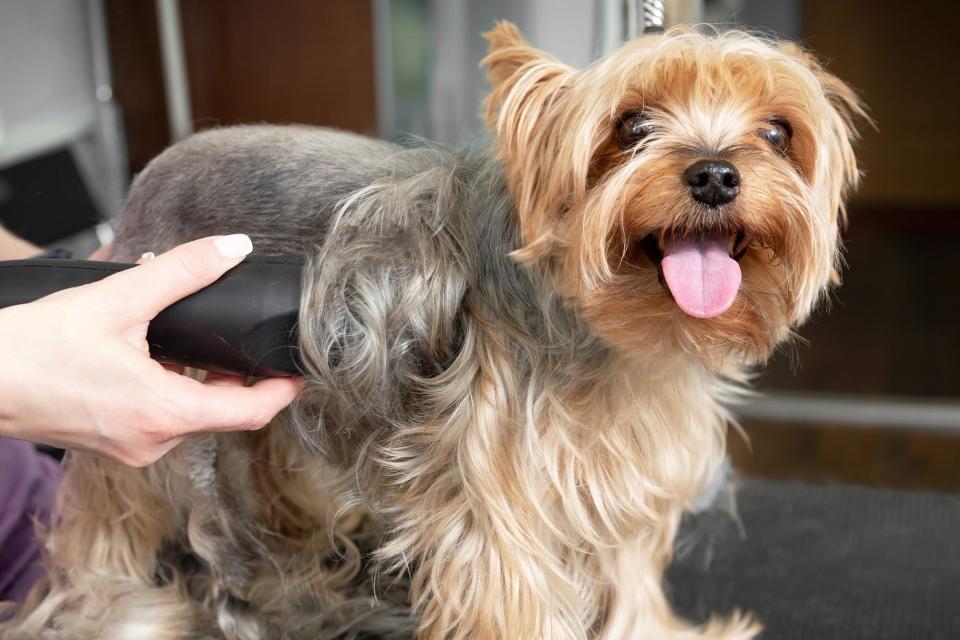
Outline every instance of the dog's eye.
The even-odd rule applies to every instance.
[[[787,154],[792,136],[792,129],[787,121],[775,118],[767,121],[767,126],[759,131],[760,136],[764,138],[775,150],[782,154]]]
[[[618,144],[624,149],[628,149],[635,146],[654,131],[654,127],[649,121],[646,115],[641,111],[630,111],[623,114],[619,120],[616,131],[616,139]]]

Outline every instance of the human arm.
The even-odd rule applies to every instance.
[[[39,247],[18,237],[0,225],[0,260],[15,260],[28,258],[44,251]]]

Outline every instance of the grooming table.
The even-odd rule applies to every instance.
[[[668,590],[677,612],[691,620],[704,621],[709,613],[729,612],[734,609],[752,611],[764,625],[763,640],[951,640],[960,638],[960,496],[774,481],[746,480],[736,496],[743,530],[724,514],[712,513],[688,518],[681,530],[679,553],[667,575]]]

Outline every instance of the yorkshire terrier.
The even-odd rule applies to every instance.
[[[411,149],[342,132],[294,126],[244,126],[204,132],[176,145],[154,160],[133,184],[112,257],[124,261],[204,235],[246,230],[260,253],[307,255],[299,334],[307,384],[295,406],[266,430],[194,438],[148,469],[135,469],[82,453],[72,453],[56,520],[48,534],[49,577],[6,625],[4,638],[89,639],[419,638],[425,640],[752,638],[760,626],[741,613],[697,627],[674,616],[660,584],[680,517],[720,462],[730,416],[725,407],[745,383],[747,366],[761,362],[805,320],[836,279],[845,193],[859,181],[851,140],[862,109],[854,93],[799,47],[738,32],[708,35],[687,27],[637,39],[585,70],[575,70],[527,44],[513,25],[501,22],[489,34],[487,121],[493,142],[454,152],[425,144]]]

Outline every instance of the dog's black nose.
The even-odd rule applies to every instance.
[[[684,173],[684,178],[689,186],[692,197],[699,202],[714,207],[732,202],[738,194],[741,180],[740,175],[736,167],[731,162],[720,160],[701,160],[691,165]]]

